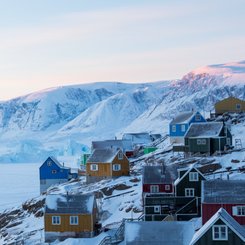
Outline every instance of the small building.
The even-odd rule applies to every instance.
[[[202,221],[204,225],[221,207],[225,209],[236,221],[242,225],[245,225],[245,180],[223,180],[218,179],[214,180],[204,181],[202,184]]]
[[[130,245],[136,245],[138,244],[143,245],[147,245],[151,244],[156,245],[189,245],[192,238],[195,232],[195,228],[193,223],[184,221],[180,222],[176,221],[167,221],[159,222],[155,221],[149,222],[146,221],[142,222],[129,222],[131,221],[125,223],[125,240],[123,244]]]
[[[67,238],[92,237],[95,235],[96,230],[97,212],[97,208],[95,196],[92,194],[83,194],[69,195],[53,194],[51,195],[47,195],[46,200],[44,218],[44,222],[45,242],[52,242],[57,239],[61,241]]]
[[[188,129],[190,125],[195,123],[206,122],[205,118],[198,112],[190,111],[192,112],[185,112],[181,113],[178,115],[170,122],[169,129],[170,142],[174,144],[179,144],[184,143],[184,136]]]
[[[209,220],[209,221],[204,224],[195,234],[192,239],[190,243],[190,245],[206,245],[210,244],[215,245],[244,245],[245,243],[245,228],[241,226],[238,222],[231,217],[224,208],[220,208]]]
[[[46,191],[49,187],[56,184],[60,184],[68,181],[73,178],[77,176],[77,174],[73,173],[71,173],[71,169],[62,165],[58,162],[58,160],[53,157],[48,157],[45,161],[40,167],[39,169],[40,183],[40,193],[42,193]]]
[[[192,166],[192,167],[178,169],[178,179],[174,182],[175,188],[175,196],[184,197],[201,197],[201,189],[202,181],[207,179],[205,177],[196,167]]]
[[[141,132],[143,133],[127,133],[123,134],[122,139],[125,140],[130,140],[132,143],[133,148],[140,146],[144,146],[149,144],[152,143],[153,140],[150,134],[146,132]]]
[[[185,135],[185,146],[188,152],[193,153],[203,153],[212,154],[217,151],[220,152],[225,150],[226,146],[231,145],[232,145],[232,136],[229,130],[226,126],[226,125],[221,122],[207,122],[203,123],[199,123],[191,124],[190,128],[188,130]]]
[[[103,179],[109,178],[113,178],[123,176],[128,176],[129,174],[129,161],[125,154],[121,150],[105,149],[95,149],[92,154],[87,161],[86,169],[86,173],[87,181],[88,183],[95,182],[96,182]]]
[[[236,113],[245,112],[245,101],[234,97],[229,97],[216,103],[214,107],[215,107],[215,114],[217,115],[221,115],[225,113]]]
[[[153,152],[157,150],[159,148],[155,147],[144,147],[144,154],[148,154]]]

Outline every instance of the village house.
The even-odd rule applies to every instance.
[[[239,224],[236,220],[234,220],[224,208],[220,208],[195,234],[191,240],[190,245],[206,245],[210,244],[215,245],[245,245],[245,228]]]
[[[198,123],[192,124],[188,130],[185,135],[185,146],[188,152],[193,153],[203,153],[212,154],[216,152],[216,151],[220,152],[225,150],[227,148],[232,145],[232,136],[229,130],[225,124],[221,122],[209,122],[205,123]]]
[[[95,149],[87,161],[86,167],[86,171],[87,183],[96,182],[103,179],[110,178],[114,178],[122,176],[128,176],[129,174],[129,161],[125,154],[121,150],[105,149]]]
[[[214,107],[215,107],[215,115],[221,115],[225,113],[236,113],[245,112],[245,101],[234,97],[229,97],[216,103]]]
[[[245,180],[223,180],[218,179],[214,180],[204,181],[202,184],[202,221],[204,225],[221,207],[225,209],[236,221],[242,225],[245,225]]]
[[[61,194],[54,194],[50,195],[47,195],[45,205],[44,222],[45,242],[52,242],[57,239],[61,241],[71,237],[75,238],[84,237],[93,237],[96,232],[97,212],[97,208],[95,196],[92,194],[69,194],[65,195]]]
[[[130,140],[132,143],[133,148],[141,146],[144,146],[149,144],[153,142],[153,139],[150,134],[146,132],[141,132],[143,133],[127,133],[123,134],[122,139],[125,140]]]
[[[185,112],[181,113],[174,118],[170,123],[169,125],[169,129],[170,143],[175,144],[184,144],[184,136],[190,125],[195,123],[206,122],[205,118],[198,112],[190,111],[192,112]]]
[[[58,160],[53,157],[48,157],[45,161],[40,167],[39,169],[40,185],[40,193],[42,193],[46,191],[49,187],[56,184],[60,184],[68,181],[73,178],[77,178],[77,172],[73,172],[70,168],[66,167],[58,162]]]

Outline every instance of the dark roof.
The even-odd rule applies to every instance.
[[[69,214],[79,214],[92,213],[95,199],[95,196],[92,194],[81,194],[71,195],[55,194],[51,194],[46,196],[46,204],[45,213]]]
[[[111,163],[116,156],[118,154],[119,150],[107,149],[95,149],[89,158],[88,157],[87,163]]]
[[[218,137],[223,127],[223,123],[217,122],[204,122],[202,123],[192,123],[185,135],[186,138],[197,137]]]
[[[167,183],[171,183],[176,179],[177,175],[177,168],[174,168],[176,167],[170,165],[170,166],[159,165],[157,166],[144,166],[143,171],[143,184],[152,184]]]
[[[241,240],[245,241],[245,228],[241,226],[238,222],[229,215],[225,209],[221,208],[201,227],[201,229],[196,232],[191,241],[190,245],[194,245],[212,226],[213,225],[220,219],[221,220],[234,232],[241,238]]]
[[[125,244],[130,245],[140,244],[141,245],[147,245],[151,244],[158,245],[189,245],[190,242],[195,231],[194,224],[188,221],[161,221],[163,222],[155,221],[146,221],[142,222],[126,222],[125,227]]]
[[[130,140],[105,140],[103,141],[92,141],[92,148],[93,150],[98,149],[108,149],[106,148],[117,150],[117,149],[121,149],[123,152],[128,151],[132,151],[133,149],[132,145],[132,141]]]
[[[202,184],[202,202],[205,203],[214,203],[233,204],[231,203],[238,204],[245,204],[245,181],[243,180],[221,180],[217,179],[215,180],[203,181]]]
[[[170,123],[171,124],[185,123],[189,122],[189,120],[197,113],[192,111],[190,112],[184,112],[177,115]]]

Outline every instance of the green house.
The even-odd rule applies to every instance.
[[[86,165],[87,161],[87,160],[90,156],[92,154],[87,153],[83,153],[85,154],[82,154],[81,159],[81,165]]]
[[[144,154],[148,154],[157,150],[157,148],[155,147],[145,147],[144,150]]]
[[[207,153],[212,154],[217,151],[224,151],[227,146],[231,146],[232,144],[232,136],[229,130],[226,126],[226,125],[221,122],[207,122],[205,123],[199,123],[191,124],[190,128],[188,130],[185,135],[185,146],[188,152],[193,153]]]

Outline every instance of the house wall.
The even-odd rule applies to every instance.
[[[215,204],[217,203],[213,204],[202,203],[202,223],[204,224],[218,211],[221,207],[225,209],[239,224],[244,225],[245,225],[245,216],[233,216],[232,211],[232,207],[235,206],[240,206],[242,205],[240,204]],[[243,205],[245,205],[245,204],[242,204]]]
[[[166,183],[164,184],[143,184],[143,192],[148,193],[150,193],[151,192],[150,187],[152,185],[158,185],[159,187],[159,193],[173,193],[174,189],[173,184],[171,183]],[[170,189],[168,190],[165,189],[165,186],[168,185],[170,186]]]
[[[189,152],[196,153],[198,152],[203,153],[209,153],[211,149],[210,148],[210,139],[208,138],[188,138],[187,140],[187,144],[189,147]],[[205,140],[206,142],[206,144],[197,145],[199,144],[197,144],[197,140]]]
[[[113,177],[122,176],[128,176],[129,174],[129,161],[127,157],[123,154],[123,159],[119,159],[117,155],[114,159],[113,158],[112,164],[121,164],[121,170],[119,171],[113,171],[112,169],[112,175]]]
[[[212,226],[211,226],[204,235],[200,237],[200,239],[193,245],[209,245],[207,244],[214,245],[244,245],[244,243],[228,226],[228,240],[224,241],[217,241],[213,240],[212,233]],[[225,225],[225,223],[221,220],[220,219],[213,225]]]
[[[46,191],[50,186],[60,184],[68,181],[66,180],[68,179],[46,179],[42,180],[41,178],[40,183],[40,193],[42,193]]]
[[[245,112],[245,101],[243,101],[239,99],[233,97],[229,97],[231,98],[228,98],[216,103],[215,106],[215,113],[219,115],[220,114],[222,114],[226,112],[237,112],[237,113],[241,112]],[[236,108],[236,105],[239,104],[241,105],[241,108],[239,109]]]
[[[87,162],[86,168],[86,172],[88,176],[94,176],[98,177],[111,176],[111,164],[109,163],[104,163],[98,162],[100,163],[95,163]],[[98,171],[92,171],[90,168],[91,164],[97,164],[98,166]]]

